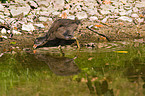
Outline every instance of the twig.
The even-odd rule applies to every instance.
[[[87,26],[86,28],[99,35],[104,37],[109,41],[111,40],[106,36],[103,34],[97,32],[93,30]]]

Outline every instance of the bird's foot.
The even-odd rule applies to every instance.
[[[60,44],[58,47],[58,48],[60,51],[62,57],[66,56],[65,55],[65,54],[62,49]]]

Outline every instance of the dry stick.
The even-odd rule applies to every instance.
[[[111,40],[106,36],[103,34],[97,32],[93,30],[87,26],[86,28],[99,35],[104,37],[109,41]]]

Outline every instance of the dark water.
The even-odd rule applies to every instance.
[[[11,54],[4,54],[0,59],[0,70],[1,86],[0,88],[3,93],[0,94],[9,95],[12,91],[14,96],[14,94],[21,95],[20,94],[30,95],[35,89],[34,93],[38,92],[38,87],[40,94],[47,95],[48,93],[56,95],[53,96],[60,96],[65,93],[68,96],[73,95],[77,96],[81,96],[85,94],[87,96],[93,95],[104,96],[145,96],[145,53],[144,46],[136,48],[131,48],[131,47],[117,51],[106,51],[98,50],[90,52],[84,51],[77,52],[75,51],[71,51],[71,55],[66,54],[66,57],[58,56],[53,56],[44,52],[35,54],[22,52],[23,53]],[[30,90],[31,87],[31,91],[27,91],[26,93],[19,91],[22,87],[23,90]],[[49,90],[51,89],[56,91]]]

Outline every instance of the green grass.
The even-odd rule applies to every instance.
[[[144,77],[145,75],[145,54],[144,45],[140,45],[140,46],[135,48],[131,46],[128,46],[121,50],[125,50],[129,52],[127,53],[116,53],[112,51],[106,52],[98,49],[96,52],[82,52],[74,53],[72,54],[77,54],[77,59],[75,59],[75,61],[78,66],[82,71],[78,75],[70,76],[58,76],[53,73],[45,63],[36,59],[34,55],[25,53],[10,54],[6,54],[1,57],[0,60],[0,96],[63,96],[77,96],[86,96],[95,95],[113,96],[112,93],[115,96],[135,96],[136,93],[138,95],[136,96],[141,96],[145,95],[145,89],[143,88],[145,79]],[[81,80],[84,79],[88,81],[86,82]],[[72,55],[68,55],[68,57],[73,57]],[[93,79],[96,78],[97,76],[97,79]]]

